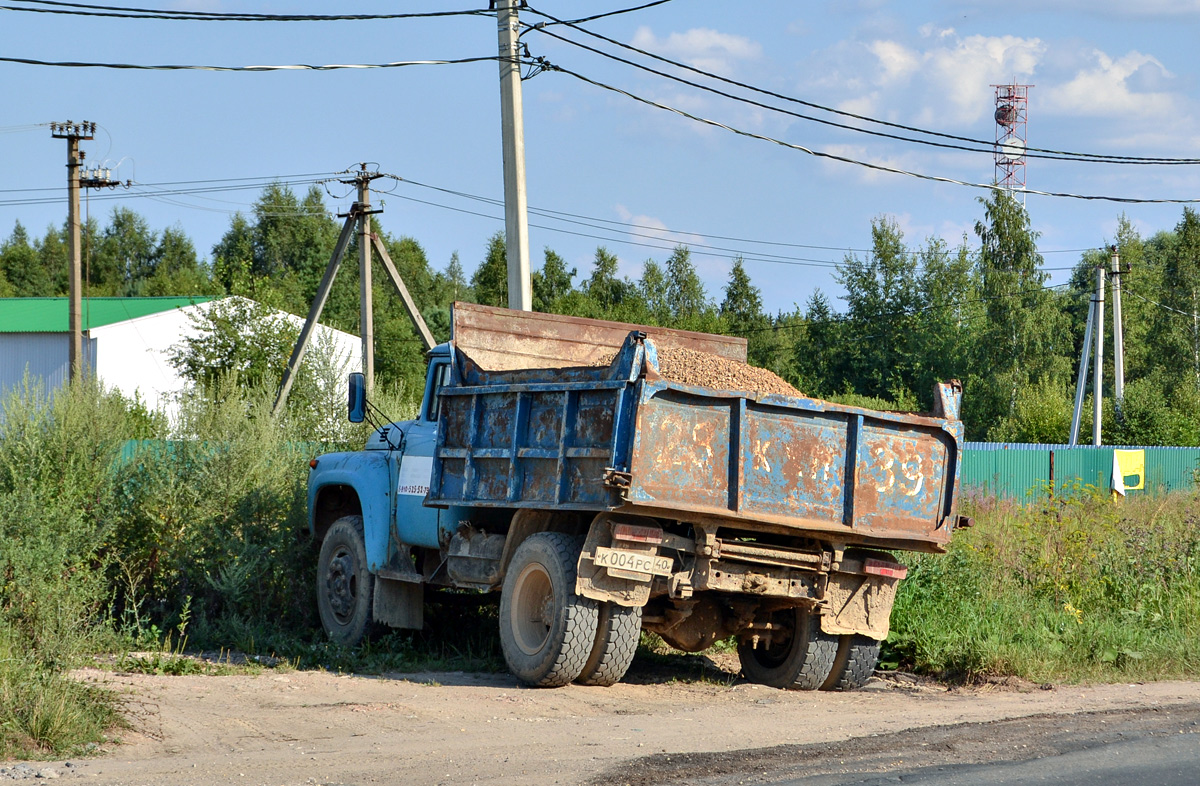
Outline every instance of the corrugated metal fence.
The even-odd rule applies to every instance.
[[[1194,488],[1200,466],[1200,448],[1105,446],[1101,447],[1033,444],[966,442],[964,448],[961,465],[962,488],[974,487],[999,496],[1022,497],[1047,490],[1052,486],[1059,489],[1080,486],[1108,490],[1121,486],[1130,494]]]

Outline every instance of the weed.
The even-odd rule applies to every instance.
[[[1195,514],[1200,496],[1183,493],[1112,500],[1106,494],[1081,490],[1024,505],[994,500],[972,511],[976,527],[957,535],[945,556],[906,555],[910,575],[901,585],[881,662],[967,680],[982,675],[1014,674],[1034,681],[1114,680],[1193,677],[1200,672],[1200,655],[1194,645],[1194,631],[1200,627],[1200,522]]]

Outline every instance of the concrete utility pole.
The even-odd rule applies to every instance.
[[[374,371],[373,293],[372,286],[371,256],[370,201],[369,179],[365,163],[360,165],[360,175],[356,178],[357,194],[357,203],[360,208],[358,226],[360,285],[360,331],[362,346],[362,369],[365,379],[365,386],[368,397],[373,393]]]
[[[1102,383],[1104,332],[1104,300],[1105,269],[1103,265],[1098,265],[1096,279],[1096,297],[1095,301],[1096,315],[1094,336],[1095,340],[1095,359],[1093,388],[1094,402],[1093,445],[1099,447],[1102,443]]]
[[[519,56],[519,29],[518,8],[525,0],[493,0],[492,6],[497,10],[504,180],[509,308],[532,311],[532,296],[528,242],[527,205],[524,149],[522,92]]]
[[[1094,296],[1089,302],[1089,308],[1077,379],[1077,383],[1069,441],[1070,447],[1078,444],[1082,407],[1087,381],[1096,310]]]
[[[73,382],[81,378],[83,370],[82,347],[81,248],[80,207],[80,180],[79,173],[84,155],[79,149],[79,141],[93,139],[96,126],[94,122],[73,123],[69,120],[64,123],[51,123],[52,138],[67,139],[68,208],[69,288],[68,323],[70,337],[68,346],[69,380]]]
[[[1115,410],[1118,420],[1123,419],[1124,371],[1124,354],[1123,323],[1121,299],[1121,276],[1123,272],[1117,247],[1113,244],[1110,248],[1111,254],[1111,271],[1113,283],[1114,339]]]

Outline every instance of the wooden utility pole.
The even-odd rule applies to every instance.
[[[524,0],[493,0],[492,6],[497,10],[500,84],[506,231],[506,247],[509,308],[532,311],[532,294],[530,273],[524,145],[518,9]]]
[[[284,373],[273,409],[276,415],[283,410],[313,332],[319,320],[351,238],[357,230],[360,265],[360,325],[362,336],[362,366],[369,393],[373,388],[374,353],[371,278],[372,246],[379,255],[385,271],[399,294],[415,329],[428,350],[434,346],[433,337],[409,293],[378,234],[371,231],[370,215],[384,212],[380,209],[370,210],[369,183],[382,174],[367,171],[365,163],[353,180],[341,181],[356,186],[357,200],[346,214],[340,214],[346,219]]]
[[[68,209],[69,291],[68,316],[69,342],[68,349],[69,380],[73,382],[81,378],[83,371],[82,332],[81,232],[80,221],[80,170],[84,155],[79,148],[79,142],[93,139],[96,126],[94,122],[73,123],[69,120],[64,123],[51,123],[52,138],[67,139]]]
[[[363,163],[356,181],[359,211],[358,230],[360,286],[360,332],[362,344],[362,369],[365,379],[365,388],[368,396],[373,395],[374,372],[373,290],[372,290],[370,210],[370,178]]]

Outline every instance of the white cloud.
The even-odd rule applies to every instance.
[[[877,83],[885,85],[906,80],[921,66],[921,57],[919,53],[893,41],[875,41],[868,45],[868,49],[878,60],[883,72],[876,79]]]
[[[635,215],[626,207],[622,204],[617,204],[614,209],[621,221],[635,226],[630,228],[630,239],[636,242],[666,245],[687,245],[700,244],[704,242],[704,237],[684,233],[671,231],[667,225],[659,218],[647,215]]]
[[[675,59],[704,70],[726,74],[732,72],[737,61],[758,59],[762,53],[762,45],[746,37],[724,33],[706,28],[694,28],[682,33],[671,33],[664,38],[657,37],[648,26],[637,29],[631,45]]]
[[[1046,51],[1046,45],[1038,38],[974,35],[961,37],[952,29],[927,26],[921,29],[929,45],[913,47],[892,38],[878,38],[864,42],[846,41],[835,45],[821,55],[820,75],[812,85],[840,92],[839,107],[873,108],[876,114],[938,127],[968,125],[991,113],[992,84],[1026,80],[1034,74]]]
[[[1116,59],[1096,49],[1092,54],[1095,66],[1080,70],[1069,82],[1049,88],[1045,93],[1047,110],[1067,115],[1112,117],[1132,115],[1164,119],[1177,115],[1181,109],[1177,97],[1168,92],[1153,89],[1165,86],[1172,76],[1155,57],[1134,51]]]
[[[935,37],[942,39],[952,36],[956,33],[955,28],[939,28],[931,23],[927,23],[918,28],[919,33],[923,38]]]

